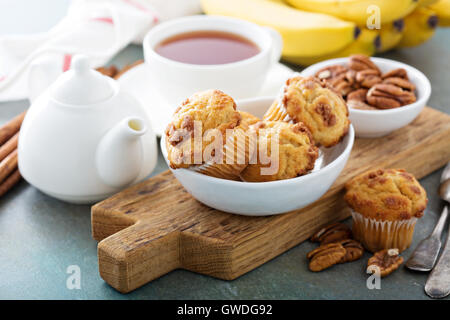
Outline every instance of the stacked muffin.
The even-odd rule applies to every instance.
[[[174,168],[185,168],[220,178],[253,182],[263,182],[294,178],[308,173],[314,168],[314,164],[319,155],[318,146],[331,147],[340,142],[349,130],[348,108],[340,95],[315,78],[296,76],[287,80],[275,101],[261,120],[249,113],[237,111],[235,102],[231,97],[218,90],[211,90],[195,94],[184,102],[176,111],[166,131],[166,144],[170,166]],[[196,131],[194,123],[198,122],[200,128]],[[224,148],[217,148],[219,139]]]

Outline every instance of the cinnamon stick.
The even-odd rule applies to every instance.
[[[18,169],[16,169],[4,182],[0,184],[0,196],[2,196],[7,192],[21,180],[21,175]]]
[[[119,71],[115,65],[112,65],[108,67],[100,67],[96,69],[99,72],[106,76],[110,77],[114,77],[118,72]]]
[[[18,132],[25,116],[26,112],[27,111],[25,111],[20,114],[7,123],[1,127],[0,128],[0,145],[4,144],[7,141],[15,134]]]
[[[18,143],[19,132],[17,132],[13,137],[8,140],[5,144],[0,147],[0,161],[1,161],[14,151],[17,147]]]
[[[3,182],[18,166],[18,153],[16,148],[15,150],[0,162],[0,182]]]

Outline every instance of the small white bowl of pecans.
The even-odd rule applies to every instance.
[[[428,102],[431,92],[431,86],[429,80],[422,72],[411,66],[397,61],[381,58],[370,58],[364,55],[354,55],[347,58],[340,58],[328,60],[315,64],[302,71],[301,76],[315,76],[342,94],[349,108],[350,119],[355,129],[356,136],[363,138],[372,138],[384,136],[407,125],[416,118]]]

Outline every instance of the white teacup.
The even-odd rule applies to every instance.
[[[152,85],[171,106],[175,109],[178,104],[196,92],[209,89],[219,89],[236,99],[248,98],[256,95],[261,88],[271,67],[280,59],[282,47],[282,38],[275,30],[238,19],[219,16],[208,16],[200,15],[180,18],[165,22],[153,28],[145,37],[143,44],[145,61]],[[171,60],[160,55],[154,50],[156,46],[166,39],[176,35],[196,31],[217,31],[226,32],[238,35],[250,40],[259,47],[260,52],[253,57],[235,62],[223,64],[209,65],[200,65],[184,63]]]

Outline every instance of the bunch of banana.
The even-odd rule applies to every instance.
[[[429,8],[434,11],[435,11],[439,19],[439,25],[442,26],[449,27],[450,25],[450,0],[440,0],[430,5]]]
[[[366,28],[361,29],[361,33],[357,39],[349,45],[343,49],[333,53],[319,56],[311,56],[307,57],[297,56],[283,56],[283,60],[292,63],[306,66],[314,64],[318,62],[330,59],[342,57],[347,57],[354,54],[364,54],[370,56],[376,53],[379,49],[381,44],[378,30],[370,30]]]
[[[440,0],[418,0],[418,7],[427,6],[431,5],[439,1]]]
[[[274,28],[283,36],[283,59],[295,64],[308,65],[327,59],[347,56],[358,53],[369,55],[386,51],[399,47],[409,47],[418,45],[426,41],[434,34],[439,18],[441,25],[450,26],[450,0],[200,0],[205,13],[209,14],[231,16]],[[366,28],[374,7],[379,11],[380,30],[370,30]]]
[[[381,24],[385,24],[402,18],[410,13],[418,6],[418,0],[285,0],[294,7],[303,10],[328,14],[338,17],[345,20],[352,21],[361,26],[365,26],[371,15],[378,12]]]
[[[355,39],[358,33],[358,29],[355,23],[342,20],[332,16],[298,10],[288,6],[280,1],[260,0],[202,0],[201,3],[204,12],[208,14],[231,16],[274,28],[281,34],[284,43],[283,48],[283,56],[307,57],[320,56],[339,51],[351,44]]]
[[[393,22],[381,25],[380,32],[380,40],[381,44],[379,50],[376,52],[380,53],[388,51],[396,47],[400,42],[403,36],[404,30],[404,19],[398,19]]]
[[[419,7],[412,13],[405,18],[405,28],[402,39],[399,43],[398,47],[410,47],[419,45],[423,43],[433,36],[436,28],[438,24],[438,17],[435,12],[427,7]]]

